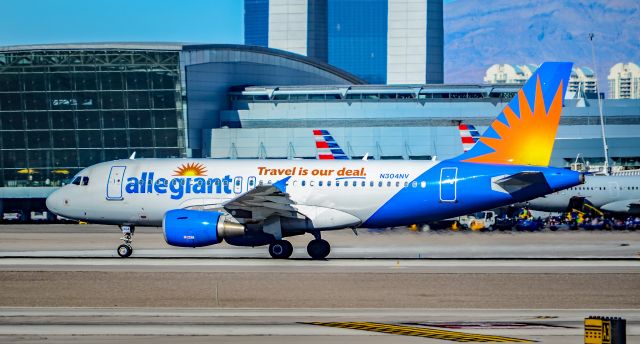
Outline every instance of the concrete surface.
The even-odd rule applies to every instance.
[[[114,258],[119,236],[117,229],[107,226],[48,225],[0,226],[0,342],[5,343],[312,343],[447,343],[440,339],[415,337],[313,325],[307,322],[369,322],[455,331],[469,334],[503,336],[549,343],[583,343],[583,318],[590,315],[621,316],[627,319],[628,343],[640,342],[640,232],[455,233],[451,232],[415,233],[400,229],[386,232],[363,231],[356,237],[349,231],[330,232],[325,235],[334,248],[328,261],[307,260],[304,247],[311,237],[291,238],[296,247],[295,260],[275,260],[269,259],[265,248],[236,248],[224,244],[202,249],[179,249],[167,247],[158,229],[138,229],[134,242],[134,259]]]

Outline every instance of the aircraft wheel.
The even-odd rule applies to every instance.
[[[290,257],[293,252],[293,247],[291,243],[285,240],[277,240],[277,241],[269,245],[269,253],[273,259],[286,259]]]
[[[130,257],[133,251],[133,250],[131,246],[123,244],[118,247],[117,252],[120,257],[125,258]]]
[[[315,239],[310,241],[307,247],[307,251],[309,255],[312,259],[319,260],[325,259],[329,254],[331,250],[330,245],[326,240],[320,239]]]

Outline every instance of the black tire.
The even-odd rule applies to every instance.
[[[273,259],[286,259],[290,257],[293,252],[293,247],[291,243],[285,240],[278,240],[269,245],[269,253]]]
[[[307,251],[309,255],[312,259],[319,260],[323,260],[329,255],[331,250],[330,245],[326,240],[319,239],[315,239],[310,241],[307,247]]]
[[[131,246],[125,244],[121,244],[117,249],[117,252],[120,257],[125,258],[130,257],[133,251],[133,250]]]

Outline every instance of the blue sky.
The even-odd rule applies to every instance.
[[[21,1],[3,1],[0,16],[2,27],[0,31],[0,46],[42,43],[101,42],[108,41],[153,41],[207,43],[243,43],[243,0],[196,0],[174,1],[152,0],[25,0]]]

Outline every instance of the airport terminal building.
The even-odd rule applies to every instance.
[[[482,131],[520,88],[515,85],[370,85],[360,78],[330,65],[302,55],[269,48],[239,45],[192,45],[176,43],[86,43],[0,47],[0,199],[5,209],[44,206],[44,197],[84,167],[101,161],[128,157],[135,151],[137,157],[205,157],[225,159],[263,158],[267,159],[316,158],[312,129],[328,129],[352,159],[367,154],[375,159],[446,159],[463,151],[456,125],[461,121],[475,125]],[[579,155],[595,163],[603,159],[597,99],[588,95],[566,100],[552,162],[555,166],[567,166]],[[640,99],[605,99],[602,105],[613,164],[640,168]]]

